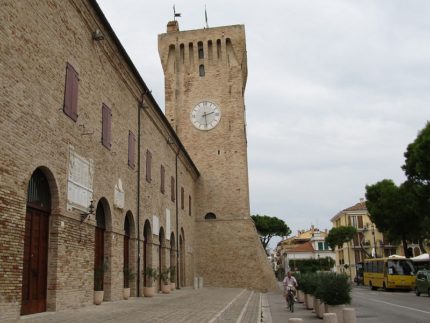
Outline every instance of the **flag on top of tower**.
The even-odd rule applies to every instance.
[[[181,13],[176,13],[175,6],[176,5],[173,5],[174,17],[174,21],[176,21],[176,17],[181,17]]]

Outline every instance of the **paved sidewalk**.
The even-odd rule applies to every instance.
[[[206,288],[195,290],[188,288],[183,288],[168,294],[158,294],[151,298],[131,298],[126,301],[104,302],[98,306],[92,305],[77,309],[43,313],[21,317],[21,321],[28,322],[89,322],[93,323],[102,322],[173,322],[195,323],[210,322],[227,322],[256,323],[260,314],[259,309],[261,294],[240,288]]]
[[[291,313],[287,308],[285,299],[280,288],[279,290],[265,294],[264,293],[262,302],[263,318],[263,322],[266,323],[287,323],[289,318],[302,318],[304,323],[323,322],[316,315],[312,310],[307,310],[303,303],[296,303],[294,313]],[[267,308],[268,306],[271,312],[267,313]]]

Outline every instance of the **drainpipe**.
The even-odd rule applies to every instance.
[[[137,161],[137,246],[138,250],[137,265],[137,297],[140,297],[140,266],[141,258],[140,237],[140,189],[141,167],[140,158],[141,152],[140,154],[141,146],[140,142],[141,132],[141,113],[140,109],[143,104],[143,97],[142,102],[138,104],[138,123],[137,146],[137,156],[138,154]]]
[[[176,271],[177,279],[177,283],[178,289],[180,289],[179,268],[179,220],[178,199],[178,163],[179,147],[177,147],[175,163],[175,178],[176,176],[175,183],[175,202],[176,211],[175,209],[176,217],[176,247],[176,251],[177,255],[176,259],[177,267],[176,265],[177,270]]]

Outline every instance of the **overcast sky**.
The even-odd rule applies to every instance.
[[[253,1],[221,0],[214,1],[180,0],[175,1],[97,0],[120,40],[161,107],[164,107],[164,79],[157,48],[157,34],[165,32],[167,22],[172,19],[174,2],[182,17],[178,19],[181,30],[204,28],[204,10],[206,4],[210,27],[244,23],[246,30],[249,75],[245,94],[247,117],[251,212],[283,218],[295,234],[298,229],[307,229],[312,224],[322,229],[331,228],[330,220],[337,212],[358,202],[364,195],[366,184],[372,184],[384,178],[390,178],[399,183],[405,179],[400,167],[404,161],[403,154],[408,143],[412,142],[430,117],[430,0],[278,0]]]

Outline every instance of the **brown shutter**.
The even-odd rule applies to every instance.
[[[66,82],[65,86],[64,105],[63,110],[65,114],[69,116],[72,120],[76,121],[78,116],[77,113],[78,89],[78,79],[79,81],[78,75],[74,68],[67,62],[66,69]]]
[[[351,226],[351,218],[352,217],[348,216],[348,226]]]
[[[358,220],[358,228],[363,228],[363,217],[361,216],[357,216]]]
[[[134,169],[135,165],[135,141],[136,143],[135,135],[130,131],[129,130],[128,143],[128,164],[130,167]]]
[[[151,172],[152,154],[149,150],[148,151],[147,149],[146,156],[146,180],[149,182],[151,182],[151,177],[152,179]]]
[[[111,120],[112,116],[111,111],[105,104],[102,104],[102,143],[106,148],[111,149]]]
[[[163,165],[161,165],[160,172],[160,189],[161,193],[165,194],[165,170]]]
[[[184,189],[185,188],[181,187],[181,209],[184,209]]]
[[[192,202],[191,196],[189,194],[189,216],[191,216],[192,212],[192,206],[190,205],[192,205],[191,201]]]
[[[173,176],[171,178],[171,201],[174,202],[175,200],[175,180]]]

